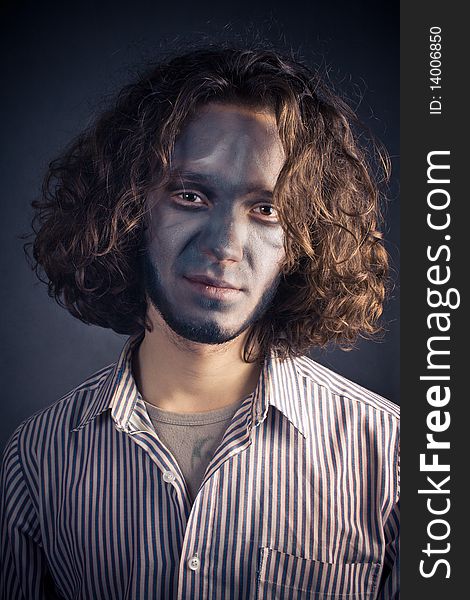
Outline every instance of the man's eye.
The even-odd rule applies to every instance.
[[[269,218],[271,220],[276,220],[278,219],[278,215],[276,210],[274,206],[268,204],[266,205],[260,205],[255,208],[255,212],[256,210],[261,216]]]
[[[201,197],[197,194],[192,192],[183,192],[178,194],[177,193],[177,197],[181,199],[190,203],[198,204],[202,202],[202,201]]]

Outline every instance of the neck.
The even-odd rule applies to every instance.
[[[255,390],[261,368],[259,363],[246,363],[243,359],[243,348],[246,341],[247,332],[224,344],[210,345],[187,341],[173,333],[155,310],[151,310],[150,317],[153,327],[151,332],[147,332],[133,358],[133,370],[137,385],[145,401],[167,411],[186,413],[202,412],[218,409],[241,400]]]

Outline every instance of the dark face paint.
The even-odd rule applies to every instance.
[[[264,314],[276,292],[284,252],[283,245],[284,235],[273,206],[271,195],[284,161],[283,148],[277,132],[273,115],[238,106],[209,104],[199,111],[194,119],[185,128],[176,143],[171,165],[172,175],[170,183],[154,192],[149,199],[152,204],[152,218],[145,261],[145,285],[150,300],[172,330],[186,339],[207,344],[219,344],[235,338]]]

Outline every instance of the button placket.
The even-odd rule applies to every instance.
[[[193,556],[188,559],[188,565],[191,570],[195,571],[199,569],[200,565],[200,560],[197,555],[197,553],[196,552]]]
[[[174,481],[176,477],[174,473],[171,471],[165,471],[163,475],[163,479],[165,482],[170,483]]]

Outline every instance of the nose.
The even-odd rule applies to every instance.
[[[222,214],[222,211],[214,211],[211,216],[203,233],[201,241],[201,248],[202,252],[218,262],[240,262],[243,257],[244,240],[246,235],[246,227],[240,218],[232,212]]]

